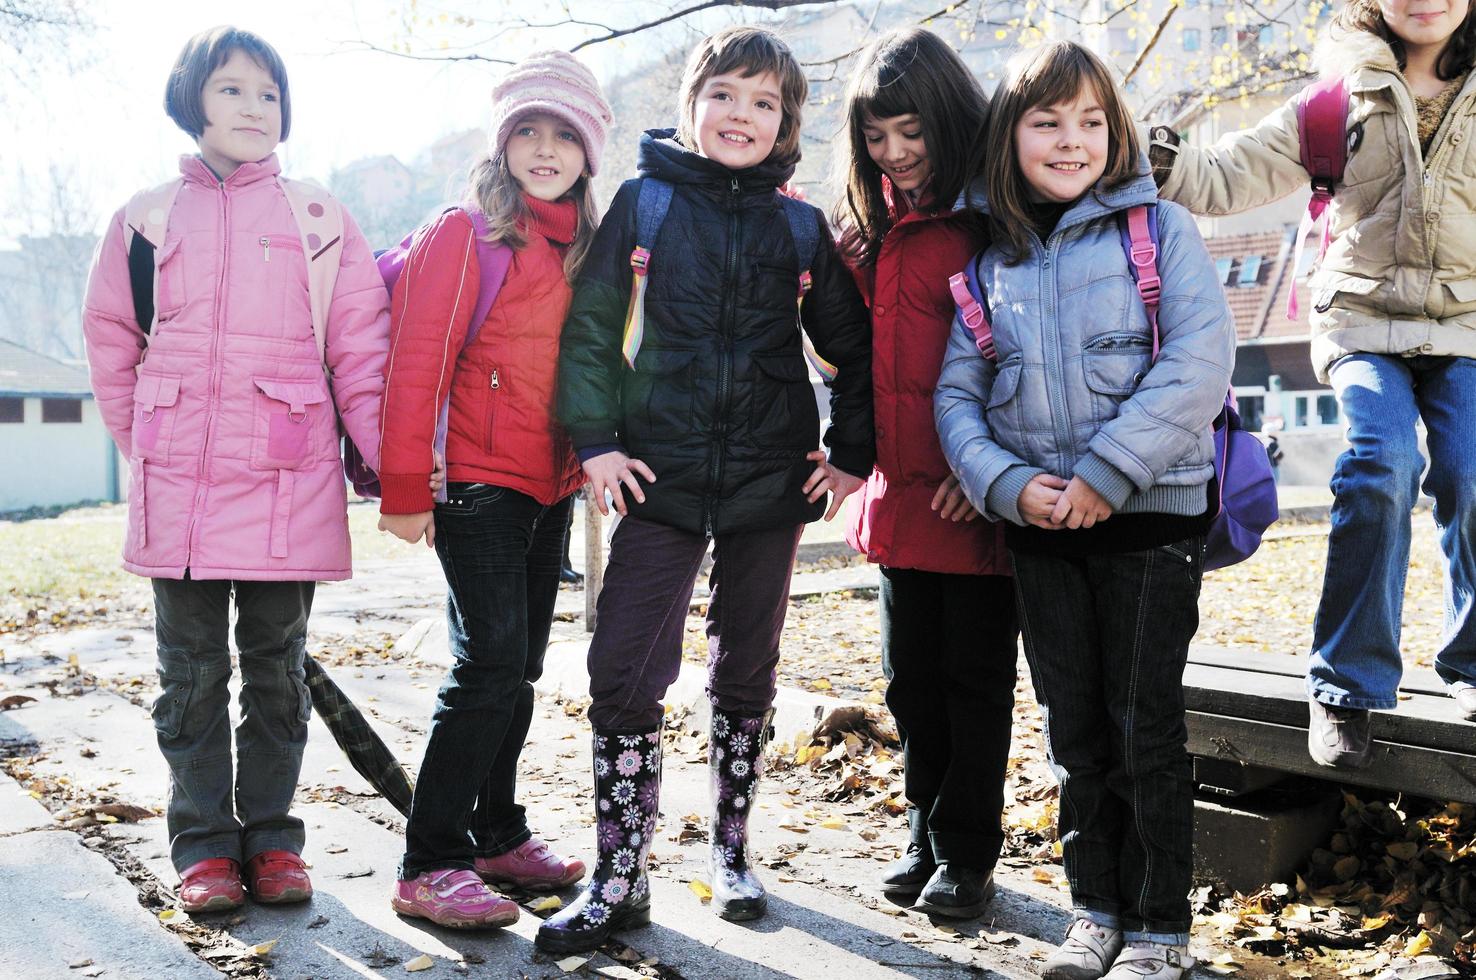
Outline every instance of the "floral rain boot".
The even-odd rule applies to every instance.
[[[597,861],[589,881],[575,900],[544,922],[537,932],[536,947],[554,953],[585,952],[599,948],[616,932],[650,924],[650,896],[646,865],[659,810],[661,767],[661,727],[643,730],[595,730],[593,751],[597,846]]]
[[[709,746],[709,761],[714,809],[711,834],[710,876],[713,908],[721,918],[731,921],[758,919],[766,910],[767,898],[764,886],[750,866],[747,857],[748,822],[763,765],[763,749],[773,710],[755,718],[733,714],[713,706]]]

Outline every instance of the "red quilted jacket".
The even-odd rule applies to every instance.
[[[431,445],[440,404],[451,394],[447,451],[448,481],[487,483],[516,490],[549,505],[580,488],[585,479],[568,439],[553,414],[560,335],[572,292],[563,274],[563,257],[577,227],[575,205],[567,201],[550,203],[524,197],[533,213],[526,246],[514,255],[505,280],[475,342],[462,350],[479,289],[479,268],[471,221],[463,210],[447,210],[411,250],[393,293],[390,356],[387,363],[381,450],[382,514],[421,513],[434,507],[427,482],[432,462]]]
[[[871,561],[889,567],[948,573],[1009,575],[1010,568],[1001,527],[978,516],[970,523],[945,521],[929,507],[934,494],[949,472],[934,425],[933,397],[955,312],[946,280],[983,246],[980,226],[957,210],[910,209],[904,196],[892,204],[897,221],[884,238],[874,265],[853,270],[872,315],[876,464],[866,484],[849,508],[848,542]]]

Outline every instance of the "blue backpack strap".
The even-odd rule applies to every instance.
[[[780,192],[775,192],[789,227],[797,258],[798,272],[797,306],[802,307],[805,297],[812,285],[812,267],[818,251],[820,236],[819,214],[816,209],[802,201]],[[833,381],[838,373],[837,367],[820,355],[801,326],[801,340],[803,353],[818,376],[828,383]]]
[[[644,304],[651,254],[674,195],[674,186],[668,182],[652,177],[644,177],[639,187],[636,211],[636,242],[631,254],[630,263],[633,271],[632,288],[622,340],[622,353],[627,364],[633,369],[643,340],[644,328]]]

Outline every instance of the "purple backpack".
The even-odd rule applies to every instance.
[[[504,283],[513,254],[512,249],[500,242],[485,241],[488,231],[485,215],[478,210],[467,208],[466,212],[473,224],[480,275],[477,302],[462,346],[463,350],[474,342]],[[403,271],[413,244],[429,225],[417,229],[404,237],[398,245],[376,253],[376,264],[387,289],[391,294]],[[360,497],[377,498],[382,494],[378,475],[365,464],[362,456],[349,440],[344,440],[344,472]],[[432,448],[444,459],[449,416],[450,392],[439,413]],[[436,502],[443,503],[447,499],[444,487],[434,495]]]
[[[1242,562],[1256,551],[1267,528],[1278,519],[1279,511],[1275,484],[1267,453],[1257,437],[1244,429],[1236,407],[1232,388],[1227,394],[1225,405],[1213,423],[1215,451],[1214,465],[1219,492],[1219,509],[1206,535],[1205,571],[1209,571]],[[1161,283],[1157,268],[1159,235],[1155,207],[1138,205],[1119,215],[1119,230],[1124,252],[1153,332],[1152,357],[1156,361],[1160,348],[1158,317]],[[950,277],[949,285],[960,316],[974,335],[976,345],[986,359],[997,359],[983,291],[976,278],[977,264],[972,262],[966,270]]]

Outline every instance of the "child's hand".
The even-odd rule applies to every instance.
[[[429,482],[429,487],[433,495],[437,493],[445,486],[446,478],[446,467],[443,455],[433,449],[433,470]]]
[[[591,481],[591,487],[597,507],[602,515],[608,516],[608,509],[605,498],[608,490],[618,513],[623,517],[627,512],[627,506],[622,493],[622,484],[628,488],[636,503],[643,503],[646,498],[635,476],[640,475],[648,482],[655,482],[656,478],[650,469],[640,460],[627,457],[623,452],[613,451],[592,458],[582,464],[582,468]]]
[[[1063,526],[1052,519],[1052,513],[1059,503],[1068,484],[1061,478],[1051,474],[1039,474],[1032,479],[1020,493],[1017,503],[1018,509],[1023,519],[1029,524],[1046,529],[1059,529]]]
[[[412,544],[418,542],[423,535],[428,547],[434,547],[434,511],[426,511],[421,513],[401,515],[381,515],[377,527],[382,531],[387,531],[402,540]]]
[[[1057,525],[1073,529],[1088,528],[1112,515],[1112,508],[1088,483],[1074,476],[1061,495],[1051,513],[1051,521]]]
[[[802,492],[806,494],[808,502],[818,501],[827,491],[832,494],[831,503],[823,519],[829,522],[838,513],[844,500],[863,486],[863,480],[830,464],[825,451],[817,450],[806,454],[806,459],[817,463],[816,468],[802,487]]]
[[[978,512],[972,505],[964,494],[955,475],[950,473],[938,488],[931,502],[931,509],[939,512],[939,516],[945,520],[970,522],[979,516]]]

